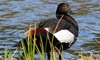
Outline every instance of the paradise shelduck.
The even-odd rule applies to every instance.
[[[78,26],[77,22],[68,14],[72,13],[72,12],[68,3],[60,3],[57,8],[56,13],[56,19],[50,19],[42,21],[37,25],[37,27],[30,30],[26,32],[27,35],[31,35],[32,37],[31,41],[33,42],[35,41],[34,39],[34,35],[35,35],[37,47],[38,47],[41,52],[41,38],[42,40],[43,46],[45,51],[47,54],[49,60],[50,60],[50,52],[53,47],[54,47],[60,51],[61,52],[63,50],[70,48],[75,42],[78,36]],[[25,44],[26,48],[28,48],[27,43],[27,38],[23,38],[23,40],[26,45]],[[17,47],[21,45],[20,42],[18,42],[20,43],[13,45]],[[59,59],[61,60],[61,54],[59,54]],[[53,36],[53,40],[52,38]],[[52,48],[51,46],[52,44]]]

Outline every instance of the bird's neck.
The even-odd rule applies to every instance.
[[[78,30],[78,25],[76,21],[69,15],[68,14],[64,14],[64,17],[63,14],[56,14],[57,19],[60,19],[63,15],[63,18],[61,19],[65,20],[70,23]]]

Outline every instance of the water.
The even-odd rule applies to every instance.
[[[74,56],[73,52],[78,51],[77,53],[81,53],[81,50],[83,50],[88,53],[88,52],[99,51],[100,49],[100,43],[99,45],[100,41],[100,0],[68,0],[70,1],[62,0],[54,0],[56,1],[50,0],[0,0],[0,55],[3,55],[4,53],[4,49],[7,48],[12,50],[16,49],[11,47],[11,46],[19,41],[20,37],[25,37],[24,33],[25,31],[32,23],[33,26],[35,22],[38,22],[42,20],[51,18],[55,18],[55,13],[57,5],[62,2],[68,2],[72,9],[75,13],[76,14],[72,16],[78,23],[79,27],[80,31],[79,29],[79,37],[77,41],[69,50],[63,51],[62,55],[66,57],[67,54],[70,57]]]

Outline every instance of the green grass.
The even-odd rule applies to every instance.
[[[23,59],[24,60],[36,60],[35,56],[35,52],[34,54],[35,50],[39,53],[36,53],[39,55],[39,59],[42,60],[47,60],[47,57],[45,57],[46,52],[45,54],[44,50],[45,51],[42,47],[42,51],[41,53],[34,41],[33,45],[32,43],[33,47],[32,48],[31,43],[29,40],[28,43],[27,43],[29,47],[28,49],[28,53],[26,50],[25,46],[23,42],[23,40],[20,41],[22,41],[21,45],[22,43],[23,53],[24,51],[24,56],[21,55],[23,54],[19,51],[19,53],[18,51],[19,57],[17,58],[12,57],[15,56],[13,54],[15,53],[10,50],[6,48],[5,50],[5,54],[4,55],[0,60],[8,60],[6,59],[13,60],[22,60],[22,59],[23,56]],[[98,59],[100,58],[95,58],[95,59],[91,56],[95,55],[99,57],[100,57],[100,51],[96,51],[90,54],[84,54],[86,55],[82,54],[79,53],[77,56],[78,57],[77,60],[82,60],[86,59],[84,60],[93,60]],[[52,57],[51,55],[52,60],[59,60],[59,57],[57,58],[55,53],[57,52],[53,49],[52,49],[51,53]],[[73,60],[72,58],[69,59],[68,57],[69,60]],[[99,54],[94,54],[97,53]],[[75,60],[77,59],[74,59],[74,60]],[[37,48],[34,48],[35,47]]]
[[[28,46],[28,50],[26,47],[23,40],[21,39],[22,48],[23,50],[23,56],[22,54],[19,50],[18,53],[19,57],[17,59],[12,56],[14,56],[14,52],[11,51],[6,48],[5,50],[5,54],[4,55],[0,60],[8,60],[6,59],[13,60],[23,60],[21,59],[26,60],[36,60],[35,57],[35,51],[36,49],[38,56],[39,54],[40,60],[46,60],[47,58],[45,56],[45,52],[44,47],[42,41],[42,37],[40,35],[41,39],[41,44],[40,42],[41,46],[41,50],[43,51],[40,51],[36,44],[37,39],[36,41],[35,39],[35,35],[34,37],[34,41],[33,44],[30,37],[29,36],[27,44]],[[51,56],[52,54],[52,59],[55,60],[57,60],[55,56],[55,51],[50,52],[52,53]],[[18,48],[21,49],[21,47]],[[17,50],[17,49],[16,48],[16,50]]]
[[[41,38],[41,49],[42,51],[39,50],[39,48],[37,47],[36,43],[35,43],[37,40],[34,40],[34,43],[33,43],[30,41],[31,40],[31,38],[28,38],[27,46],[28,45],[28,51],[26,51],[26,48],[25,45],[22,39],[21,39],[21,44],[22,44],[23,52],[24,53],[24,56],[22,56],[22,53],[20,51],[18,51],[19,57],[18,58],[15,58],[13,57],[14,56],[14,52],[6,48],[5,50],[5,53],[4,56],[0,60],[6,60],[9,59],[9,60],[22,60],[22,57],[23,57],[23,60],[36,60],[36,58],[35,58],[35,49],[36,50],[40,60],[46,60],[47,59],[47,57],[45,57],[45,55],[46,54],[44,49],[43,43],[42,43],[42,38]],[[84,55],[84,54],[81,54],[80,53],[77,55],[78,58],[77,58],[77,60],[79,59],[83,59],[83,60],[86,59],[86,60],[96,60],[92,57],[92,55],[96,55],[100,57],[100,51],[97,51],[97,52],[96,51],[90,54],[90,55],[86,54]],[[51,58],[52,60],[59,60],[59,57],[56,57],[56,54],[55,53],[57,52],[54,50],[54,48],[51,49]],[[100,46],[100,42],[97,41],[98,44],[99,46],[98,47]],[[95,54],[95,52],[99,54]],[[34,39],[35,39],[35,36],[34,36]],[[57,50],[60,53],[59,50]],[[69,59],[71,60],[72,58]],[[53,46],[51,45],[51,46]],[[34,46],[32,47],[32,46]],[[41,37],[41,36],[40,37]],[[21,47],[20,47],[21,48]],[[35,48],[36,47],[36,48]],[[85,51],[84,51],[85,52]],[[90,55],[91,55],[91,56]],[[98,59],[98,58],[97,59]]]

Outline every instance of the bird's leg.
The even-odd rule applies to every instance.
[[[50,60],[50,53],[48,52],[47,54],[48,60]]]
[[[59,60],[63,59],[62,58],[61,55],[61,51],[57,54],[59,54]]]
[[[59,51],[58,52],[59,56],[59,60],[62,60],[61,53],[63,49],[63,45],[61,43],[61,47]]]

